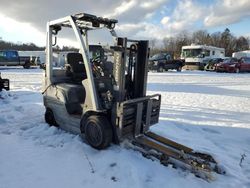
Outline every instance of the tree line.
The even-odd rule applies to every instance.
[[[227,56],[231,56],[233,52],[247,50],[249,49],[250,41],[250,39],[246,37],[242,36],[237,37],[231,33],[229,29],[227,27],[223,32],[219,32],[209,33],[205,30],[200,30],[196,31],[191,34],[186,31],[184,31],[180,33],[174,37],[167,37],[162,40],[162,44],[164,44],[160,47],[156,47],[156,40],[151,40],[150,43],[151,51],[151,55],[161,52],[167,52],[173,55],[174,57],[179,58],[181,53],[181,50],[182,46],[193,44],[202,45],[207,45],[225,48],[225,55]]]
[[[33,43],[17,43],[9,42],[2,40],[0,40],[0,50],[9,50],[26,51],[40,51],[45,49],[44,47],[40,47],[36,45]]]
[[[0,50],[9,50],[26,51],[44,51],[45,49],[45,47],[40,47],[33,43],[18,43],[8,42],[3,40],[2,41],[0,36],[0,38]],[[56,51],[78,51],[78,49],[73,47],[69,47],[67,46],[59,47],[58,45],[54,47],[55,52]]]
[[[155,39],[150,40],[151,55],[161,52],[167,52],[173,55],[174,57],[179,58],[181,53],[182,46],[189,45],[193,43],[199,45],[209,45],[218,47],[225,48],[225,56],[231,56],[233,52],[247,50],[249,49],[250,39],[246,37],[242,36],[237,37],[231,33],[227,27],[223,32],[219,32],[209,33],[205,30],[199,30],[194,32],[190,34],[189,32],[185,31],[182,32],[173,37],[169,37],[163,38],[161,47],[155,43],[157,43]],[[46,47],[40,47],[33,43],[16,43],[4,41],[0,38],[0,50],[7,50],[30,51],[44,51]],[[56,46],[53,48],[57,51],[76,51],[79,50],[73,47],[64,46],[62,47]]]

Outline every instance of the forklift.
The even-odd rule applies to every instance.
[[[0,91],[1,93],[2,89],[9,90],[10,89],[9,84],[9,79],[2,79],[1,75],[1,71],[0,74]]]
[[[161,103],[161,94],[146,95],[147,80],[148,74],[149,42],[145,40],[134,40],[118,37],[114,29],[118,21],[84,13],[81,13],[48,22],[47,26],[46,61],[46,70],[43,83],[43,98],[45,109],[45,121],[50,125],[57,126],[65,130],[75,134],[79,134],[92,147],[99,150],[107,148],[112,143],[119,144],[125,140],[129,141],[131,148],[140,152],[146,157],[151,159],[158,160],[164,165],[173,164],[174,167],[178,167],[189,170],[197,176],[209,181],[213,178],[214,171],[220,174],[224,172],[211,155],[197,152],[190,148],[156,134],[150,131],[150,126],[158,123]],[[57,34],[64,28],[72,28],[80,47],[79,53],[68,53],[65,60],[65,66],[61,69],[55,68],[52,61],[53,45],[55,46]],[[104,55],[102,47],[97,45],[89,45],[88,37],[88,33],[96,29],[108,29],[114,40],[114,46],[110,47],[109,51],[112,51],[113,57],[112,62]],[[99,51],[98,57],[93,57],[93,53]]]

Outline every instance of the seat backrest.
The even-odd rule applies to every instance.
[[[80,53],[68,53],[67,56],[67,63],[71,66],[73,74],[74,73],[82,73],[86,72],[82,56]]]
[[[67,61],[66,68],[66,75],[72,77],[72,79],[76,81],[80,81],[84,79],[86,79],[86,71],[82,56],[80,53],[68,53],[67,56],[66,63]]]

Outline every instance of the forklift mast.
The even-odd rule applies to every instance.
[[[142,41],[130,40],[126,38],[117,38],[117,44],[114,48],[114,66],[113,73],[117,88],[116,95],[117,101],[120,102],[131,99],[134,99],[146,96],[147,78],[148,68],[148,60],[149,54],[148,41]]]
[[[148,60],[149,54],[148,41],[138,40],[132,40],[125,38],[117,38],[117,44],[113,47],[114,53],[114,61],[113,76],[115,81],[114,96],[116,105],[113,106],[112,115],[112,123],[116,128],[116,132],[120,141],[125,137],[132,135],[135,137],[142,135],[149,130],[150,126],[157,123],[159,118],[161,97],[159,94],[157,94],[150,96],[146,96],[147,83],[148,69]]]

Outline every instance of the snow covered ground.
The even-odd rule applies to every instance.
[[[45,123],[43,118],[44,110],[41,93],[42,70],[36,69],[25,70],[21,68],[9,68],[1,71],[3,78],[9,78],[11,83],[11,91],[0,94],[6,99],[0,99],[0,188],[31,188],[58,187],[62,188],[95,187],[150,187],[193,187],[226,187],[230,188],[241,187],[250,187],[250,74],[235,74],[186,71],[179,73],[175,72],[161,73],[149,73],[148,93],[162,93],[162,101],[160,123],[152,127],[153,131],[198,150],[212,154],[227,171],[227,175],[218,175],[216,180],[209,183],[181,170],[163,166],[156,161],[152,161],[145,158],[139,153],[113,144],[108,150],[96,151],[81,141],[80,137],[50,126]],[[242,154],[247,154],[241,168],[239,164]]]

